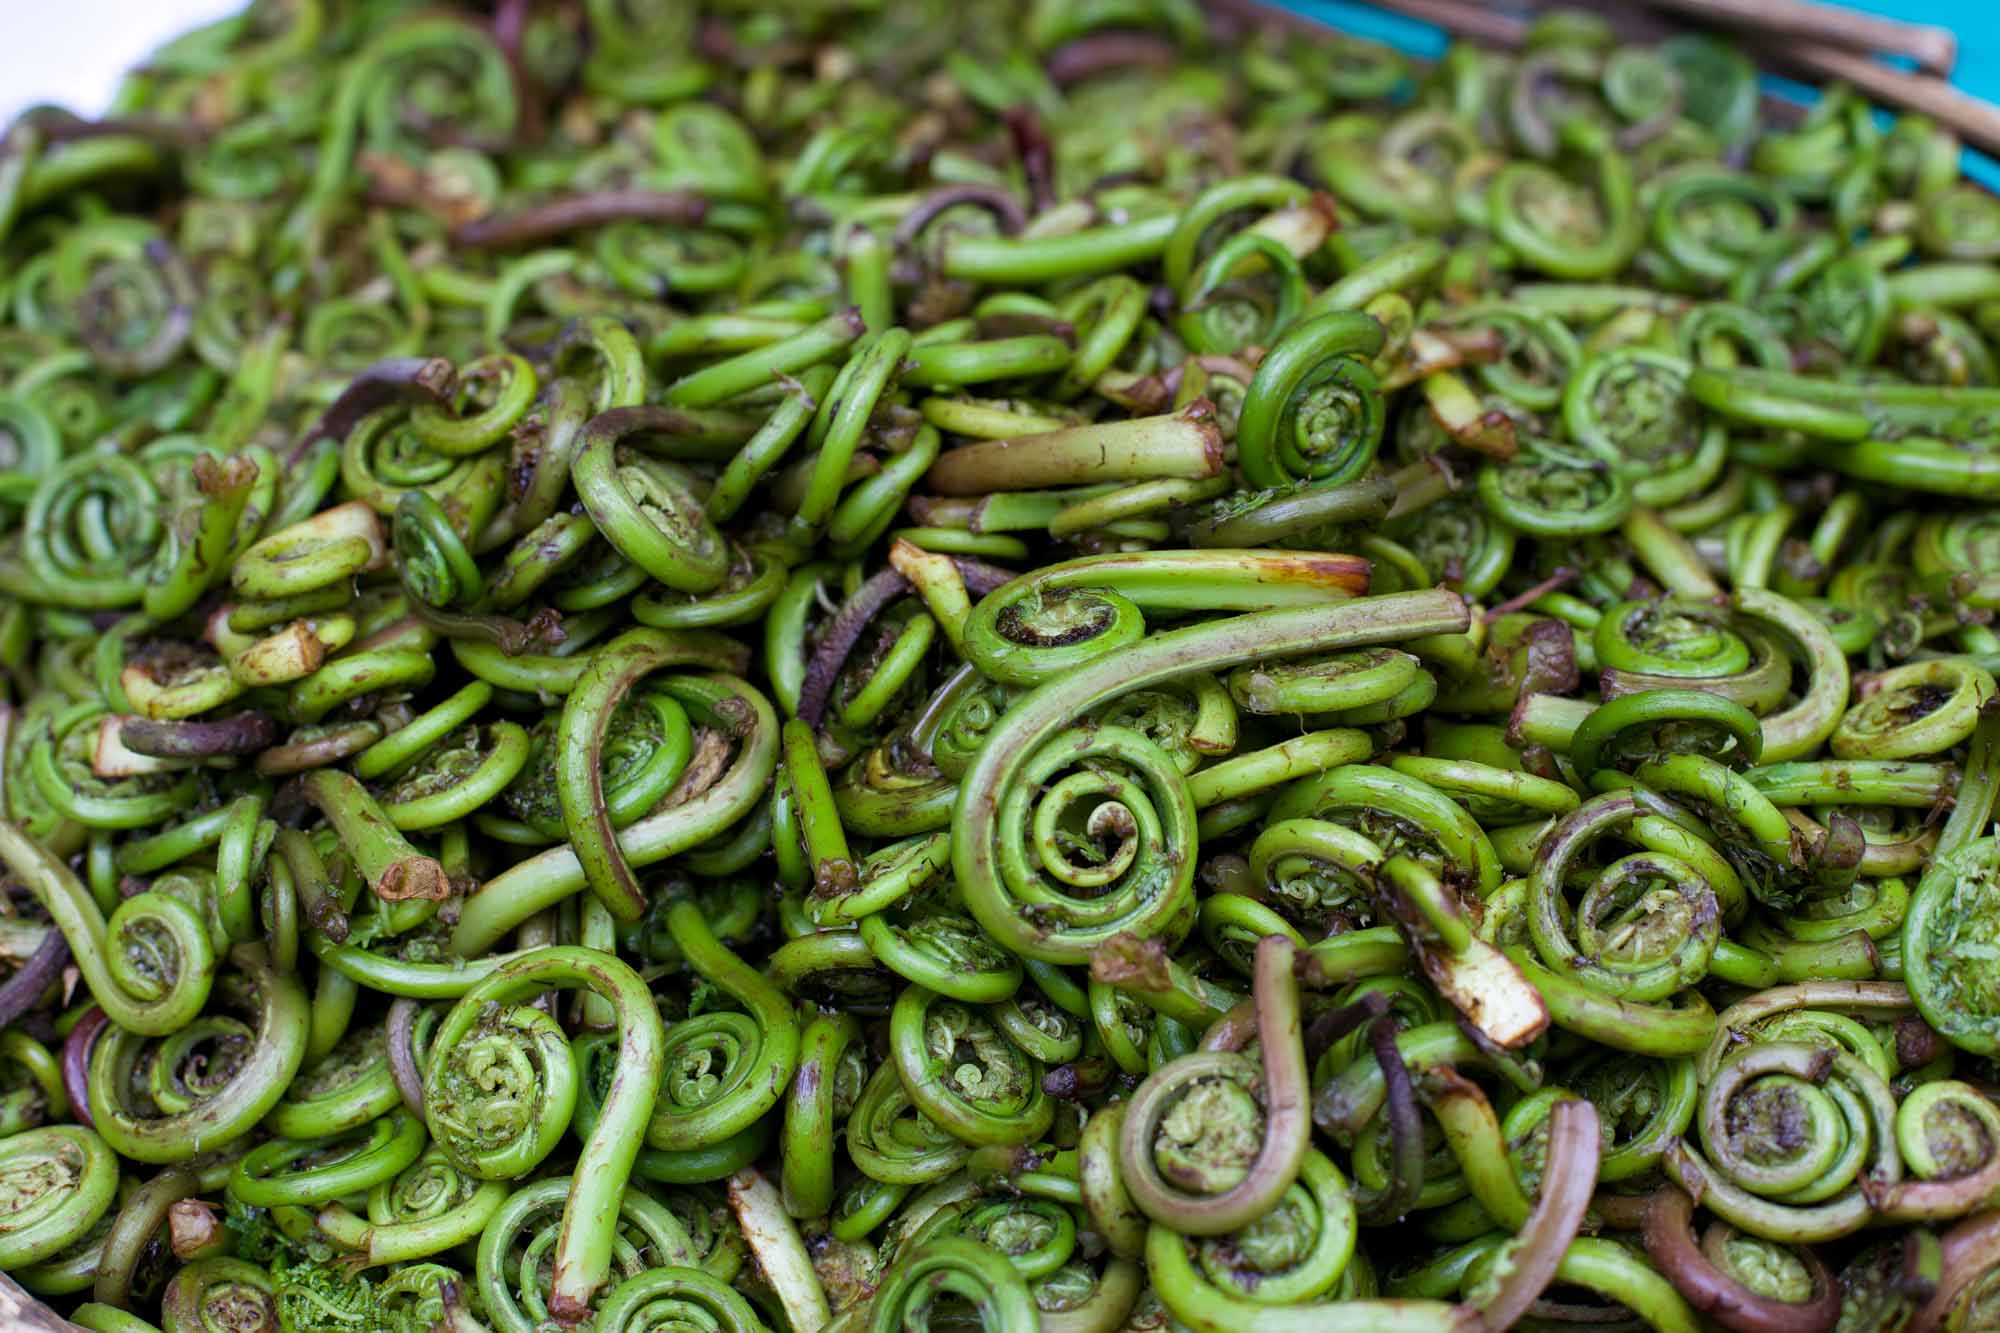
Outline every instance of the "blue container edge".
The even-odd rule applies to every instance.
[[[1974,6],[1961,0],[1899,0],[1895,3],[1854,3],[1845,7],[1950,28],[1959,36],[1960,55],[1952,83],[1969,94],[1991,101],[2000,101],[2000,24],[1979,23]],[[1358,37],[1379,41],[1421,58],[1435,58],[1446,48],[1448,36],[1429,22],[1378,9],[1360,0],[1288,0],[1283,7]],[[2000,193],[2000,161],[1968,146],[1962,150],[1962,172],[1990,190]],[[1763,81],[1768,92],[1809,106],[1819,95],[1815,86],[1774,75],[1765,75]]]

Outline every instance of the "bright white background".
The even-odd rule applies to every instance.
[[[247,0],[0,0],[0,125],[10,122],[24,107],[50,101],[88,116],[102,113],[123,74],[171,36],[241,10]]]

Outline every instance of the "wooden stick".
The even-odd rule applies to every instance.
[[[1519,17],[1490,9],[1474,0],[1372,0],[1373,7],[1429,22],[1452,35],[1499,47],[1519,47],[1528,25]],[[1202,0],[1203,9],[1248,23],[1271,26],[1323,39],[1338,30],[1327,19],[1315,18],[1263,0]]]
[[[1975,146],[2000,154],[2000,108],[1963,92],[1940,79],[1897,69],[1864,55],[1827,44],[1760,37],[1750,42],[1765,60],[1818,78],[1843,80],[1887,106],[1928,115]],[[1452,35],[1503,47],[1519,47],[1527,30],[1526,20],[1470,0],[1375,0],[1377,7],[1435,24]],[[1244,17],[1269,19],[1278,11],[1258,0],[1207,0],[1211,8]],[[1684,4],[1733,3],[1737,0],[1646,0],[1650,9],[1680,11]],[[1782,121],[1796,119],[1796,105],[1766,96],[1766,110]],[[1605,12],[1615,7],[1601,1],[1591,6]],[[1641,11],[1625,10],[1626,18],[1637,19]],[[1760,4],[1764,0],[1743,0],[1747,4]]]
[[[1991,152],[2000,152],[2000,107],[1968,94],[1937,78],[1896,69],[1869,57],[1830,46],[1786,41],[1757,44],[1767,59],[1821,77],[1845,81],[1883,104],[1928,115],[1969,143]]]
[[[34,1333],[84,1333],[80,1327],[56,1316],[4,1273],[0,1273],[0,1327]]]
[[[1749,30],[1772,36],[1805,40],[1817,47],[1831,47],[1867,54],[1901,56],[1911,58],[1921,70],[1947,77],[1955,65],[1958,38],[1949,29],[1900,21],[1809,0],[1641,0],[1651,8],[1667,10],[1710,25]]]
[[[1518,47],[1523,41],[1528,25],[1526,21],[1514,15],[1465,0],[1374,0],[1377,7],[1432,23],[1455,36],[1503,47]]]

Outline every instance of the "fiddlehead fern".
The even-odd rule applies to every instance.
[[[898,1000],[890,1019],[890,1059],[917,1110],[964,1142],[977,1145],[1032,1142],[1047,1132],[1055,1110],[1042,1091],[1039,1065],[983,1013],[912,986]]]
[[[99,1136],[81,1125],[53,1125],[9,1135],[0,1148],[0,1178],[7,1202],[5,1227],[0,1229],[0,1256],[10,1270],[50,1257],[84,1236],[111,1205],[117,1186],[116,1156]]]
[[[281,1333],[271,1276],[254,1263],[235,1258],[216,1257],[197,1260],[177,1272],[162,1298],[163,1328],[171,1333],[217,1330],[250,1333]]]
[[[230,1141],[251,1128],[275,1107],[304,1061],[309,1026],[306,997],[297,979],[274,971],[259,945],[238,945],[229,955],[247,993],[242,997],[255,1014],[255,1028],[233,1018],[218,1017],[183,1029],[148,1052],[144,1037],[116,1026],[99,1037],[89,1058],[89,1102],[92,1122],[119,1153],[139,1161],[164,1163],[188,1160],[205,1145]],[[137,1078],[140,1064],[150,1063],[150,1081]],[[139,1090],[150,1082],[150,1095],[141,1100]]]
[[[214,948],[204,923],[189,905],[168,895],[140,894],[121,903],[106,922],[90,892],[64,864],[10,825],[0,825],[0,860],[37,897],[63,935],[99,1003],[124,1031],[159,1037],[175,1031],[201,1012],[208,999],[216,965]]]
[[[513,1333],[528,1333],[557,1314],[565,1276],[561,1223],[572,1180],[555,1176],[515,1191],[493,1216],[478,1240],[477,1286],[490,1322]],[[604,1245],[606,1271],[616,1270],[621,1282],[661,1267],[686,1267],[696,1260],[692,1243],[684,1227],[661,1203],[637,1188],[625,1189],[621,1178],[617,1183],[622,1196],[594,1224],[606,1233]],[[587,1317],[599,1302],[586,1302],[570,1322]]]
[[[1773,1040],[1747,1048],[1722,1061],[1705,1088],[1698,1117],[1703,1153],[1683,1143],[1668,1154],[1667,1170],[1684,1187],[1703,1188],[1708,1207],[1736,1227],[1767,1239],[1807,1243],[1849,1233],[1864,1223],[1871,1209],[1859,1181],[1865,1170],[1871,1191],[1892,1187],[1902,1176],[1902,1164],[1894,1143],[1894,1098],[1881,1076],[1850,1054]]]
[[[1996,844],[1992,838],[1982,838],[1934,858],[1913,893],[1902,927],[1903,968],[1911,999],[1928,1023],[1961,1047],[1984,1054],[2000,1047],[2000,1030],[1994,1026],[1999,1011],[1986,970],[1976,960],[1984,954],[1980,943],[1991,926],[1986,907],[1996,885]]]
[[[1292,963],[1295,947],[1281,935],[1259,944],[1257,963],[1258,1036],[1264,1066],[1261,1073],[1242,1057],[1223,1052],[1189,1055],[1158,1070],[1135,1096],[1121,1131],[1120,1148],[1125,1184],[1138,1206],[1155,1220],[1190,1234],[1209,1235],[1232,1231],[1266,1212],[1297,1176],[1307,1145],[1308,1110]]]
[[[1184,861],[1171,872],[1167,892],[1138,905],[1101,890],[1111,879],[1091,872],[1098,895],[1087,899],[1050,889],[1041,874],[1068,875],[1060,861],[1036,873],[1023,853],[1003,849],[997,838],[1003,817],[1011,827],[1021,822],[1029,788],[1012,784],[1014,774],[1034,771],[1041,782],[1069,755],[1091,755],[1107,734],[1057,740],[1058,730],[1074,705],[1145,687],[1151,671],[1164,678],[1201,667],[1224,668],[1255,657],[1376,642],[1394,633],[1389,625],[1398,618],[1385,600],[1372,603],[1370,617],[1344,615],[1342,606],[1270,612],[1148,639],[1146,647],[1093,663],[1037,690],[1010,711],[961,784],[953,847],[954,870],[981,925],[997,939],[1031,957],[1053,962],[1082,962],[1091,946],[1122,930],[1159,934],[1152,922],[1171,921],[1184,911],[1194,866]],[[1394,604],[1415,623],[1447,631],[1458,625],[1456,596],[1448,593],[1409,594]],[[1135,757],[1157,749],[1137,735],[1117,744]],[[1193,821],[1184,795],[1168,815],[1184,826]],[[1018,897],[1021,907],[1038,907],[1039,924],[1029,925],[1010,900]],[[1148,866],[1136,845],[1118,872]],[[1128,808],[1137,834],[1146,831],[1139,811]],[[1163,754],[1157,772],[1164,778],[1170,767]],[[1252,623],[1270,628],[1253,638]]]
[[[1375,456],[1386,420],[1381,394],[1367,360],[1381,350],[1382,330],[1372,319],[1354,312],[1319,316],[1297,325],[1276,343],[1260,365],[1245,397],[1237,428],[1238,457],[1247,479],[1257,487],[1276,487],[1300,480],[1335,486],[1361,476]]]
[[[620,1023],[621,1058],[599,1122],[579,1159],[575,1188],[569,1191],[549,1298],[550,1310],[580,1317],[610,1271],[617,1217],[606,1205],[622,1188],[638,1147],[638,1130],[651,1110],[664,1062],[665,1032],[645,985],[628,966],[594,951],[556,946],[529,952],[498,968],[464,994],[437,1030],[425,1090],[426,1114],[434,1135],[443,1143],[454,1144],[446,1117],[453,1101],[454,1066],[476,1058],[480,1043],[469,1041],[489,1011],[550,987],[586,987],[612,1005]],[[574,1087],[572,1066],[566,1054],[545,1056],[545,1078],[560,1069]],[[526,1160],[532,1165],[554,1147],[553,1141],[541,1142],[545,1129],[528,1142]],[[546,1125],[558,1119],[532,1103],[524,1108],[530,1121]],[[461,1162],[462,1167],[492,1169],[489,1163]],[[544,1015],[516,1006],[514,1013]],[[559,1118],[566,1122],[569,1106],[562,1106]],[[476,1080],[464,1089],[477,1096]]]
[[[719,1011],[688,1018],[667,1029],[662,1060],[665,1077],[646,1130],[646,1142],[659,1149],[684,1150],[709,1147],[744,1131],[777,1102],[798,1064],[799,1034],[789,1001],[715,937],[692,899],[680,901],[668,910],[667,924],[689,965],[708,982],[743,1004],[747,1012]]]
[[[910,1250],[886,1275],[869,1306],[868,1327],[874,1333],[920,1324],[928,1318],[926,1311],[939,1294],[949,1294],[968,1304],[985,1333],[1039,1324],[1040,1318],[1024,1278],[1004,1255],[975,1241],[943,1236]]]

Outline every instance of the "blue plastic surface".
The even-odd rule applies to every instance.
[[[2000,102],[2000,23],[1993,22],[1991,0],[1983,4],[1968,0],[1868,0],[1845,7],[1915,22],[1929,23],[1952,28],[1959,37],[1959,58],[1952,82],[1967,92],[1990,101]],[[1350,0],[1284,0],[1286,8],[1330,23],[1348,32],[1386,42],[1418,56],[1433,57],[1444,49],[1446,38],[1435,26]],[[1992,189],[2000,190],[2000,162],[1967,149],[1964,164],[1966,173]],[[1772,90],[1801,101],[1810,101],[1814,90],[1789,80],[1768,78]]]

